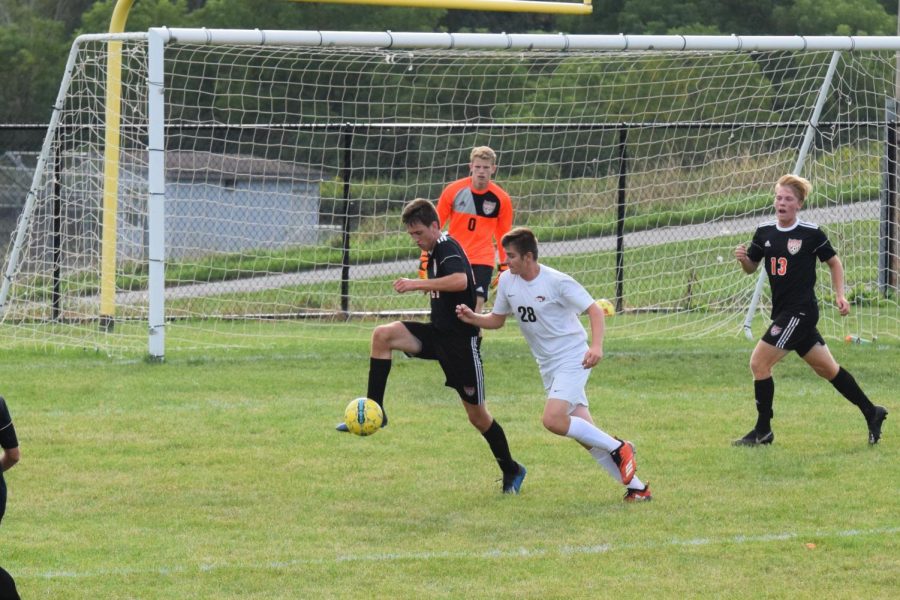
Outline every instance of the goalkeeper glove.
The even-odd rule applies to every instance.
[[[498,284],[500,275],[505,271],[507,271],[509,267],[508,267],[507,263],[500,263],[497,274],[494,278],[491,284],[491,289],[495,289]]]
[[[418,275],[419,279],[427,279],[428,253],[423,251],[420,256],[419,262]]]

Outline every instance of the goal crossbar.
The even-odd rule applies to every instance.
[[[241,30],[206,28],[175,28],[161,27],[149,29],[151,35],[159,35],[164,44],[177,43],[220,45],[270,45],[324,47],[350,47],[392,49],[477,49],[623,51],[811,51],[900,51],[900,36],[778,36],[712,35],[630,35],[516,34],[402,32],[382,31],[361,32],[305,30],[292,31],[276,30]]]

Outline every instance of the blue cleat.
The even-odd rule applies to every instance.
[[[518,469],[516,473],[511,474],[503,473],[503,494],[518,494],[527,472],[526,468],[522,465],[517,463]]]

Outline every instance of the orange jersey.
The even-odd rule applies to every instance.
[[[500,262],[506,262],[506,254],[500,243],[501,239],[512,228],[513,212],[512,203],[508,194],[494,182],[490,182],[486,190],[476,191],[471,187],[472,177],[466,177],[450,184],[442,192],[437,207],[441,227],[447,227],[448,233],[461,244],[471,264],[476,265],[488,265],[493,268],[495,264],[495,243]]]

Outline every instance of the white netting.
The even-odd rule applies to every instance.
[[[168,349],[261,344],[278,335],[298,335],[284,320],[305,319],[304,336],[372,326],[364,317],[397,315],[428,308],[422,295],[395,295],[389,283],[398,276],[415,276],[418,252],[399,223],[400,208],[413,197],[437,198],[444,185],[467,174],[468,153],[475,145],[490,145],[500,154],[497,182],[513,196],[516,224],[533,228],[541,242],[544,261],[573,274],[597,297],[612,298],[625,313],[608,322],[612,336],[735,334],[740,328],[756,279],[742,274],[731,253],[770,214],[773,182],[799,165],[801,147],[832,52],[643,52],[420,50],[171,44],[166,50],[166,308]],[[147,49],[144,41],[129,41],[123,47],[122,136],[118,185],[115,327],[99,328],[106,42],[82,45],[53,142],[3,317],[10,339],[102,348],[114,352],[147,348]],[[826,307],[820,328],[826,336],[900,337],[897,296],[897,215],[887,212],[887,154],[894,65],[892,53],[843,52],[801,173],[815,184],[803,218],[822,224],[843,259],[856,317],[842,321]],[[832,297],[827,269],[821,268],[819,294],[826,306]]]

